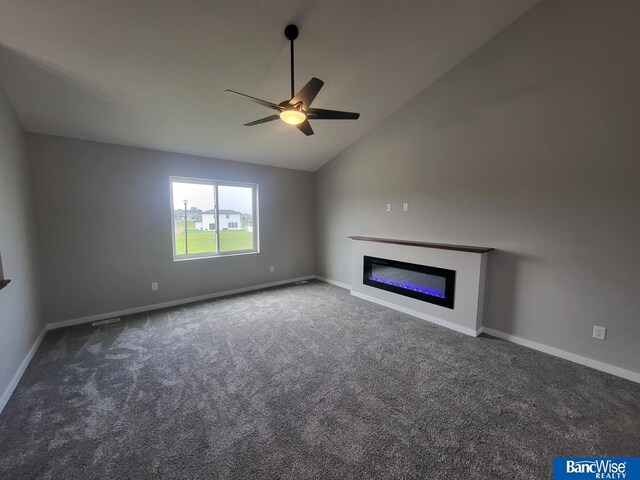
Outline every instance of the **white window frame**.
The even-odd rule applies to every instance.
[[[240,255],[254,254],[260,252],[259,246],[258,209],[259,205],[258,201],[259,187],[257,183],[240,182],[186,177],[169,176],[169,188],[171,208],[171,224],[173,261],[179,261]],[[176,255],[175,222],[175,206],[173,200],[173,182],[182,183],[188,183],[208,185],[213,187],[214,196],[216,253],[199,253],[180,255]],[[252,188],[253,192],[252,199],[252,211],[253,243],[254,249],[238,250],[223,252],[220,251],[220,240],[218,190],[219,186],[241,187]]]

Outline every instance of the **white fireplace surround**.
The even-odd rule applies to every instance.
[[[490,248],[439,244],[367,237],[350,237],[352,241],[352,277],[351,295],[380,304],[471,336],[478,336],[481,332],[484,295],[486,264]],[[442,268],[456,271],[455,298],[454,308],[451,309],[369,286],[363,283],[364,256],[369,256]]]

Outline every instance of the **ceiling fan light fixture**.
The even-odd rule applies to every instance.
[[[292,109],[282,110],[279,115],[281,120],[286,123],[292,125],[298,125],[302,123],[306,120],[306,116],[303,112],[296,110]]]

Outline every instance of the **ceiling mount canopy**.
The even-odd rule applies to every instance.
[[[273,121],[279,119],[288,124],[295,126],[308,137],[314,133],[308,121],[325,119],[334,120],[355,120],[359,118],[360,113],[311,108],[311,104],[324,84],[322,80],[314,77],[300,90],[295,94],[294,42],[298,37],[299,31],[296,25],[290,24],[284,29],[284,35],[290,42],[291,94],[291,98],[277,104],[241,93],[233,90],[225,90],[227,91],[242,96],[253,102],[274,110],[279,113],[244,124],[244,126],[252,126]]]

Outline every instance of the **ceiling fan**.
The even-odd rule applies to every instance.
[[[311,108],[311,104],[324,84],[322,80],[314,77],[299,91],[294,94],[294,42],[299,32],[296,25],[288,25],[284,31],[285,37],[290,40],[291,62],[291,99],[282,101],[278,104],[274,103],[231,90],[226,91],[242,96],[253,102],[274,110],[279,113],[244,124],[244,126],[252,126],[280,119],[286,123],[295,126],[307,136],[315,134],[308,120],[355,120],[359,118],[359,113],[323,109]]]

